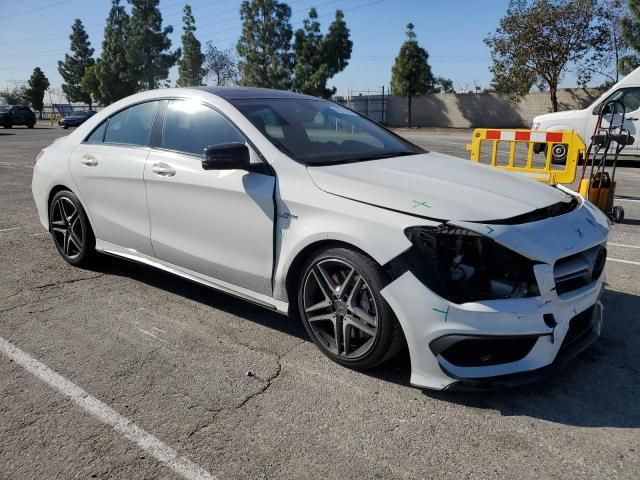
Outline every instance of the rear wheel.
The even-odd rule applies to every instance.
[[[5,122],[3,125],[3,126],[5,129],[9,129],[13,127],[12,123],[8,122]]]
[[[95,238],[85,212],[76,195],[69,191],[59,191],[52,200],[49,211],[49,227],[56,247],[61,256],[71,265],[81,267],[89,266],[95,258]]]
[[[401,328],[391,309],[379,293],[385,284],[384,273],[374,261],[358,252],[344,248],[334,248],[314,255],[305,265],[298,294],[298,306],[305,328],[314,342],[324,354],[337,363],[356,369],[372,368],[392,358],[404,345]]]
[[[27,123],[27,127],[30,129],[33,129],[35,125],[35,123],[30,123],[28,125]]]

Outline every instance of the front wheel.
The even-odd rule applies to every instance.
[[[624,219],[624,210],[622,207],[618,206],[614,206],[612,210],[612,218],[615,223],[622,223]]]
[[[49,229],[53,237],[54,243],[61,256],[72,266],[84,267],[91,265],[95,257],[95,238],[85,212],[78,198],[71,191],[59,191],[52,200],[49,211]]]
[[[11,124],[13,123],[7,122],[3,124],[3,127],[6,129],[11,129],[13,125]]]
[[[35,125],[35,123],[30,123],[28,125],[27,123],[27,127],[30,129],[33,129]]]
[[[356,369],[372,368],[392,358],[404,344],[401,328],[391,309],[379,293],[385,285],[385,276],[381,268],[371,259],[358,252],[344,248],[332,248],[317,254],[308,260],[304,268],[298,293],[298,306],[305,328],[314,342],[326,356],[337,363]]]
[[[568,146],[567,144],[555,144],[552,149],[552,154],[551,163],[555,165],[565,165],[567,160]]]

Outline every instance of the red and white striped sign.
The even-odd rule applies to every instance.
[[[508,130],[487,130],[486,135],[486,140],[503,140],[520,141],[544,143],[558,143],[563,141],[563,132],[544,132]]]

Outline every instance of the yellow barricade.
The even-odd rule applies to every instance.
[[[480,162],[483,151],[484,143],[488,143],[490,166],[516,172],[524,173],[536,180],[552,184],[571,184],[575,181],[578,161],[585,156],[586,145],[579,135],[571,130],[567,131],[544,131],[493,129],[474,129],[471,143],[467,145],[467,149],[471,154],[471,161]],[[507,142],[509,146],[508,162],[504,164],[498,164],[499,146],[501,142]],[[526,162],[520,161],[516,164],[516,150],[517,144],[527,144]],[[536,149],[540,150],[545,153],[543,167],[541,161],[534,164],[534,154]],[[558,168],[552,168],[552,161],[554,157],[559,163],[566,161],[565,165]]]

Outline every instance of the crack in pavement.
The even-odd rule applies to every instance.
[[[279,376],[282,370],[282,366],[280,361],[281,357],[277,355],[277,370],[273,375],[266,379],[266,385],[260,389],[255,393],[248,396],[238,405],[234,409],[238,410],[242,408],[251,400],[265,393],[269,388],[272,384],[275,379]],[[261,381],[265,381],[264,379],[260,379]]]
[[[99,278],[104,276],[106,274],[99,274],[97,275],[73,279],[58,281],[51,283],[40,285],[26,289],[27,290],[44,289],[52,286],[69,284],[78,282],[88,280]]]

